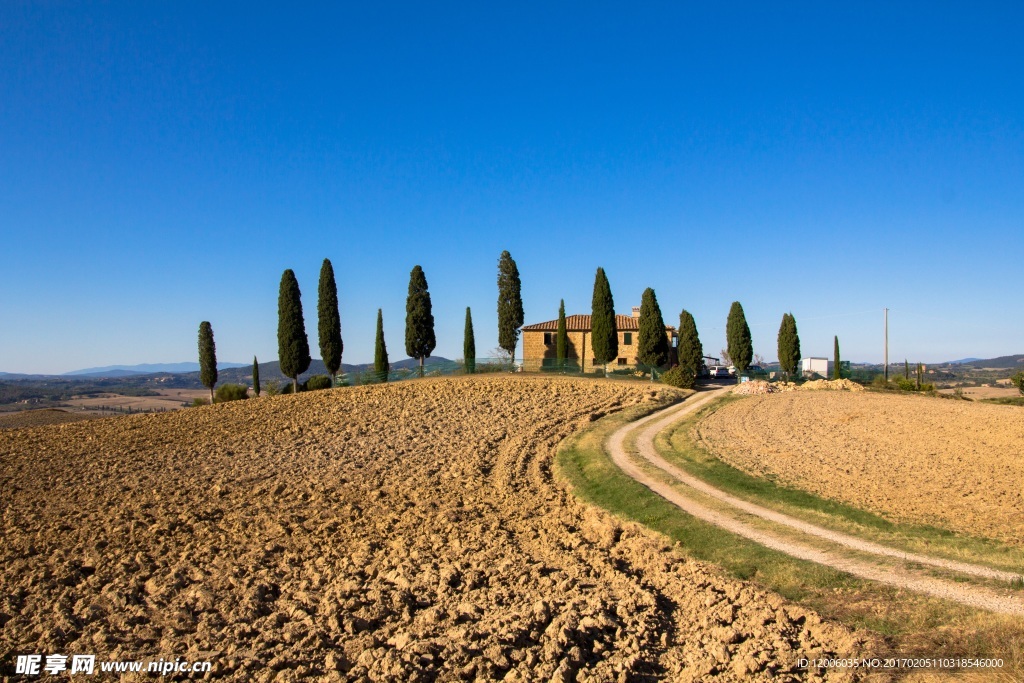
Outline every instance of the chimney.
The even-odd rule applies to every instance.
[[[632,309],[632,316],[634,319],[638,319],[640,317],[640,313],[641,307],[639,306],[633,306]]]

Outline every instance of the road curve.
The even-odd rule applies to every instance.
[[[817,526],[732,496],[679,469],[659,456],[654,446],[654,435],[729,390],[721,389],[694,396],[681,404],[653,414],[619,428],[608,440],[607,447],[611,459],[629,476],[689,514],[770,548],[800,559],[816,562],[862,578],[1004,614],[1024,616],[1024,600],[1007,592],[940,579],[899,567],[870,563],[852,556],[847,550],[931,566],[985,578],[1011,581],[1019,575],[981,566],[902,551]],[[675,481],[725,504],[728,511],[709,508],[677,488],[649,474],[625,451],[624,441],[636,432],[636,449],[639,456],[662,471]],[[739,519],[745,513],[827,541],[836,546],[833,550],[823,550],[750,525]]]

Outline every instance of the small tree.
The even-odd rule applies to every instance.
[[[463,353],[465,369],[468,374],[473,374],[475,371],[475,361],[476,355],[475,340],[470,307],[466,307],[466,312],[464,338],[464,349]]]
[[[499,347],[508,352],[512,363],[514,363],[515,351],[519,335],[519,331],[524,321],[524,313],[521,295],[521,282],[517,266],[508,251],[503,251],[499,259],[498,274],[498,300],[497,304],[498,324],[498,335]]]
[[[680,367],[694,377],[699,375],[704,364],[703,351],[693,315],[684,309],[680,312],[679,335],[677,350],[677,359]]]
[[[834,336],[834,358],[833,379],[837,380],[841,378],[841,366],[840,351],[838,337]]]
[[[258,360],[255,355],[254,357],[252,377],[253,381],[253,388],[255,396],[259,398],[261,391]]]
[[[379,380],[385,383],[388,379],[389,365],[387,350],[384,337],[382,315],[382,309],[378,309],[375,350],[374,363],[374,368]]]
[[[280,285],[278,308],[279,307],[278,337],[280,370],[285,376],[292,379],[294,393],[298,392],[297,377],[309,368],[311,361],[307,336],[305,330],[299,285],[292,269],[286,269],[283,274]]]
[[[737,371],[737,376],[745,373],[753,357],[753,350],[750,330],[745,318],[743,309],[740,303],[737,301],[732,303],[727,322],[726,333],[728,349],[728,355]]]
[[[419,372],[421,378],[424,374],[424,364],[425,358],[429,357],[436,346],[436,342],[430,296],[424,272],[420,266],[416,265],[410,273],[406,310],[407,310],[405,337],[406,353],[412,358],[419,359]]]
[[[1022,371],[1017,373],[1010,378],[1012,384],[1017,387],[1020,393],[1024,396],[1024,371]]]
[[[786,312],[783,316],[778,335],[778,356],[781,370],[789,377],[795,374],[800,363],[801,355],[800,342],[794,316]]]
[[[324,258],[320,274],[318,293],[318,326],[319,346],[323,362],[331,378],[332,386],[336,383],[336,376],[340,368],[343,350],[337,289],[333,267],[329,259]]]
[[[592,301],[591,330],[591,345],[596,361],[606,365],[618,356],[618,334],[614,308],[614,303],[609,282],[603,268],[599,267],[596,272]],[[581,358],[581,362],[585,363],[585,359]]]
[[[564,304],[564,300],[560,300],[556,337],[556,361],[559,367],[564,370],[566,366],[568,347],[568,338]]]
[[[666,333],[666,327],[653,289],[648,287],[642,294],[640,314],[638,324],[639,328],[637,358],[640,363],[654,368],[663,366],[668,362],[670,347]],[[652,368],[652,380],[655,373]]]
[[[202,321],[199,327],[198,346],[201,383],[210,390],[212,404],[214,400],[214,387],[218,377],[214,337],[211,324],[207,321]]]

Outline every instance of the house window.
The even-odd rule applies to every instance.
[[[618,358],[616,363],[620,366],[625,366],[627,363],[627,359],[625,358]]]
[[[623,344],[627,346],[632,345],[632,332],[624,332],[623,335]]]
[[[544,343],[547,347],[555,344],[555,333],[545,332],[544,335]]]

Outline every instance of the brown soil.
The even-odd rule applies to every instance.
[[[548,467],[560,439],[610,410],[671,397],[674,391],[637,384],[502,376],[418,381],[253,400],[165,414],[130,416],[0,434],[0,490],[4,491],[0,569],[0,663],[6,667],[17,653],[96,653],[99,660],[179,655],[212,661],[216,678],[287,681],[318,675],[330,680],[510,680],[605,681],[646,679],[789,680],[805,678],[795,666],[797,656],[851,655],[858,643],[849,632],[781,599],[674,554],[657,536],[578,503],[552,481]]]
[[[99,413],[87,413],[72,412],[50,408],[52,409],[31,410],[0,414],[0,429],[13,429],[70,423],[100,417]]]
[[[1020,456],[1020,445],[1024,440],[1024,412],[1020,408],[915,396],[892,395],[867,392],[788,392],[748,398],[725,406],[700,423],[696,433],[705,446],[727,462],[751,474],[775,476],[780,483],[800,488],[902,521],[927,524],[1017,544],[1024,543],[1019,530],[1024,527],[1024,461]]]

